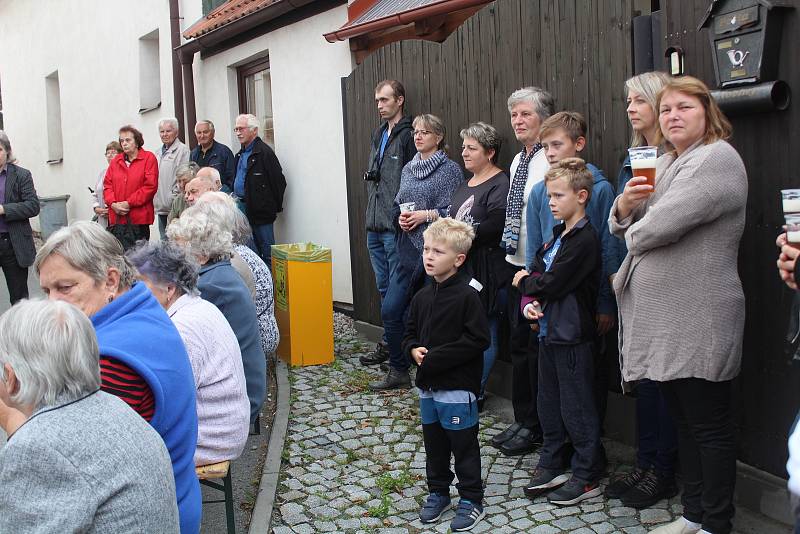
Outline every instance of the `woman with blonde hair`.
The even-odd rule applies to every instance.
[[[677,437],[674,422],[656,382],[646,379],[636,381],[637,460],[635,468],[629,472],[613,478],[605,491],[606,497],[619,499],[627,506],[639,509],[650,507],[661,499],[674,497],[678,491],[675,480],[675,472],[677,457]],[[671,80],[664,72],[647,72],[633,77],[625,82],[628,118],[632,128],[631,147],[656,145],[661,137],[657,109],[657,98],[660,90]],[[624,240],[612,238],[617,252],[612,255],[613,269],[609,269],[612,280],[628,252]],[[630,160],[626,150],[626,157],[619,173],[617,194],[621,195],[632,176]]]
[[[652,532],[659,534],[731,533],[737,450],[731,410],[731,382],[740,372],[745,300],[737,269],[739,243],[744,229],[748,184],[743,160],[727,141],[732,129],[703,82],[688,76],[669,80],[658,94],[659,133],[672,149],[657,159],[655,186],[647,185],[645,176],[633,176],[613,205],[608,223],[613,234],[624,238],[629,251],[613,282],[621,320],[620,362],[623,380],[628,383],[646,378],[657,382],[677,425],[679,458],[684,489],[682,497],[683,517]]]

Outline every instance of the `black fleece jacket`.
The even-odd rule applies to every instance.
[[[553,260],[550,270],[546,270],[544,254],[555,243],[556,239],[565,229],[565,222],[555,226],[553,230],[553,238],[537,251],[531,274],[520,281],[519,287],[522,295],[535,297],[546,309],[547,319],[546,342],[556,344],[575,344],[593,340],[596,335],[596,324],[595,320],[597,296],[602,269],[600,243],[599,239],[588,218],[584,217],[565,235],[561,237],[561,245]]]
[[[416,385],[422,390],[464,390],[473,392],[477,396],[480,392],[480,384],[483,368],[483,353],[490,343],[490,334],[487,316],[476,289],[469,285],[470,278],[458,272],[440,284],[435,282],[422,288],[412,300],[402,346],[404,354],[411,359],[410,350],[419,347],[426,347],[428,352],[416,373]]]

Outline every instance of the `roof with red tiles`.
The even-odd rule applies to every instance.
[[[254,13],[269,6],[270,5],[286,1],[287,0],[229,0],[210,12],[205,16],[182,33],[185,39],[190,39],[199,37],[230,23]]]

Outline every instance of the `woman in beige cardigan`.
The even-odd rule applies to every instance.
[[[630,382],[646,378],[659,383],[678,427],[680,466],[684,483],[683,518],[652,531],[659,534],[731,533],[736,462],[736,446],[731,411],[731,381],[739,373],[744,322],[744,297],[736,266],[739,242],[744,228],[748,184],[744,164],[735,149],[726,142],[732,129],[701,81],[689,76],[671,80],[659,93],[658,108],[661,133],[674,149],[658,158],[654,190],[641,175],[630,180],[612,208],[609,223],[612,233],[624,238],[629,252],[613,281],[620,312],[620,356],[623,381]]]

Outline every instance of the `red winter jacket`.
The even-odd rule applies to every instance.
[[[126,222],[126,216],[118,216],[111,206],[115,202],[127,201],[131,207],[129,215],[131,224],[144,224],[151,225],[154,221],[154,212],[153,199],[156,193],[158,185],[158,168],[155,154],[140,148],[137,155],[128,167],[125,161],[124,154],[118,154],[110,163],[104,179],[104,198],[108,208],[109,225]]]

